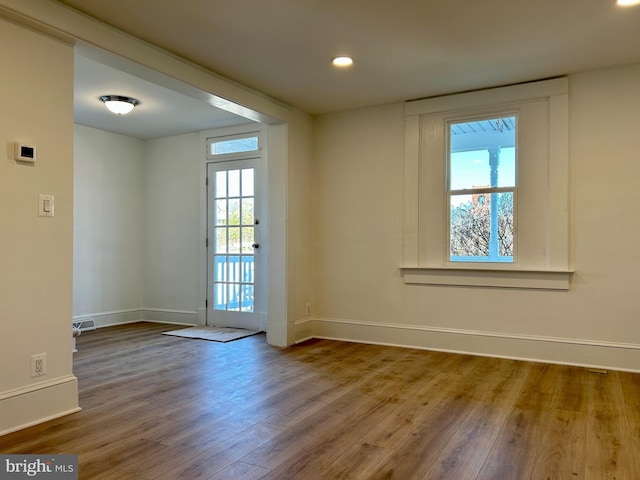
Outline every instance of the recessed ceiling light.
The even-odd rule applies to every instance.
[[[351,57],[345,56],[337,56],[339,57],[335,57],[332,61],[333,65],[341,67],[345,67],[350,66],[353,64],[353,60]]]
[[[629,6],[636,5],[640,4],[640,0],[617,0],[617,2],[616,2],[618,6]]]

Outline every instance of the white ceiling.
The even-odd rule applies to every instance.
[[[74,106],[74,119],[75,123],[89,126],[142,139],[159,138],[226,126],[248,123],[247,119],[214,107],[202,101],[181,93],[172,88],[163,87],[158,83],[172,84],[156,73],[147,71],[140,67],[135,68],[124,61],[118,61],[98,52],[92,52],[84,48],[78,48],[75,57]],[[137,98],[141,103],[129,115],[119,116],[108,111],[100,99],[101,96],[112,94]],[[138,74],[126,73],[130,70]]]
[[[640,62],[640,7],[616,7],[614,0],[319,0],[108,0],[65,0],[62,2],[104,22],[286,103],[313,114],[324,113],[545,78],[604,67]],[[353,68],[340,70],[330,65],[330,59],[337,54],[351,54],[355,60]]]

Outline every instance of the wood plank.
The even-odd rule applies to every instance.
[[[79,453],[81,480],[143,480],[183,478],[240,479],[410,478],[483,480],[508,479],[632,479],[640,469],[640,374],[611,372],[605,375],[590,374],[582,368],[316,339],[285,349],[269,347],[263,335],[224,344],[160,335],[176,326],[140,323],[100,329],[80,336],[73,368],[79,380],[81,412],[0,437],[0,453]]]
[[[607,375],[593,374],[589,376],[587,385],[589,401],[588,412],[586,450],[586,479],[623,479],[636,477],[640,471],[639,456],[636,449],[638,445],[630,428],[621,384],[619,373],[610,371]]]
[[[544,445],[548,441],[547,427],[551,417],[551,409],[561,370],[557,365],[534,364],[527,376],[521,392],[515,404],[510,410],[502,429],[496,438],[482,467],[476,478],[480,480],[493,480],[498,478],[502,480],[518,480],[531,477],[536,461]]]
[[[228,480],[233,479],[240,480],[258,480],[263,478],[269,471],[269,470],[239,461],[235,461],[206,480]]]
[[[427,477],[435,479],[462,478],[476,478],[486,459],[500,430],[504,424],[508,414],[519,396],[531,365],[524,362],[516,362],[511,364],[503,363],[509,366],[509,371],[503,371],[498,364],[491,374],[485,377],[479,400],[461,425],[427,473]]]

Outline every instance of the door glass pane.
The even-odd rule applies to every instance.
[[[229,287],[228,310],[231,311],[240,311],[240,284],[229,284],[228,287]]]
[[[228,197],[240,197],[240,170],[228,170]]]
[[[227,253],[227,228],[223,227],[217,227],[215,230],[215,241],[214,252],[217,254],[222,254]]]
[[[255,220],[254,215],[254,198],[242,198],[242,225],[253,225]]]
[[[229,225],[240,225],[240,199],[230,199],[228,202],[229,207],[229,211],[228,216]]]
[[[254,169],[253,168],[249,169],[242,169],[242,196],[247,197],[254,196]]]
[[[242,253],[253,253],[254,250],[252,245],[254,244],[254,227],[242,227]]]
[[[238,283],[241,281],[240,262],[240,256],[229,256],[229,261],[228,270],[229,272],[228,277],[228,281]]]
[[[215,194],[216,198],[223,198],[227,196],[227,178],[226,171],[217,171],[215,179],[216,184],[215,187]]]
[[[227,282],[227,263],[226,261],[227,257],[223,255],[222,256],[216,255],[214,258],[214,282]]]
[[[252,312],[254,303],[254,285],[242,285],[242,297],[241,310],[245,312]]]
[[[216,209],[215,210],[215,225],[227,225],[227,200],[225,199],[215,200]]]
[[[227,302],[226,297],[226,284],[222,283],[218,283],[214,285],[214,310],[226,310],[226,306]]]
[[[228,235],[229,239],[228,240],[229,244],[228,249],[229,253],[240,253],[240,227],[228,227]]]
[[[254,256],[242,256],[242,283],[254,283]]]

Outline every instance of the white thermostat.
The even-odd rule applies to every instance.
[[[23,162],[35,163],[36,159],[36,146],[27,145],[20,143],[15,143],[15,160]]]

